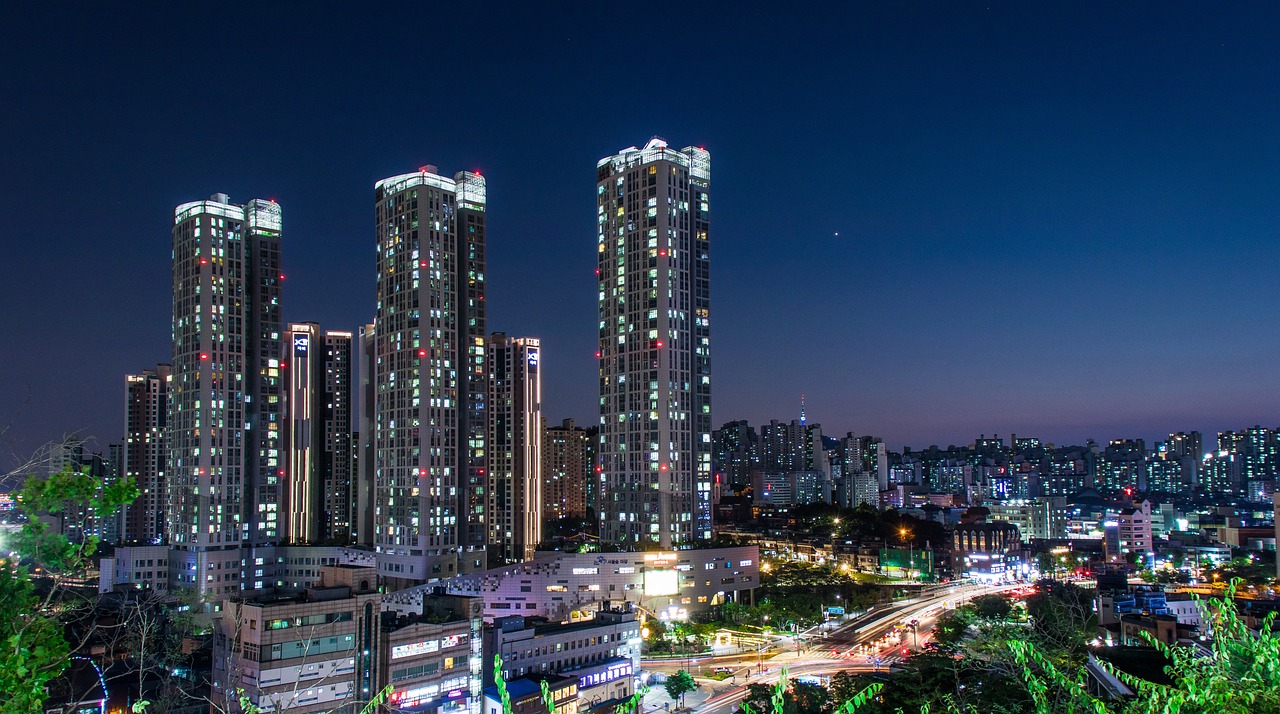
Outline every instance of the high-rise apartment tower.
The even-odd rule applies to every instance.
[[[542,433],[540,344],[537,338],[511,338],[502,333],[495,333],[490,337],[487,354],[488,366],[487,516],[490,527],[489,548],[497,551],[490,555],[507,563],[531,561],[542,535],[542,506],[541,477],[543,453]]]
[[[417,172],[389,178],[376,183],[377,301],[372,369],[375,406],[373,444],[376,488],[375,541],[379,571],[394,587],[445,578],[485,567],[484,459],[485,439],[485,311],[484,306],[485,180],[477,173],[459,172],[452,179],[435,174],[436,168],[428,165]]]
[[[574,425],[573,419],[566,419],[558,426],[545,426],[543,432],[543,451],[542,502],[544,520],[554,520],[568,518],[586,518],[588,505],[587,494],[589,483],[595,476],[591,460],[590,431]]]
[[[699,148],[672,149],[655,137],[641,149],[632,147],[598,161],[597,181],[600,427],[599,431],[601,541],[630,546],[653,544],[668,548],[711,538],[711,426],[709,230],[709,152]]]
[[[123,523],[120,539],[124,542],[142,544],[160,544],[168,538],[166,477],[168,456],[168,393],[171,375],[170,364],[160,364],[153,370],[145,370],[140,374],[126,376],[126,430],[122,456],[122,473],[139,488],[138,498],[122,509]]]
[[[283,387],[280,250],[281,242],[281,209],[275,202],[255,199],[244,205],[232,204],[224,193],[209,199],[180,205],[175,209],[172,262],[173,275],[172,380],[169,392],[170,459],[169,464],[170,581],[174,587],[196,588],[203,594],[225,594],[264,587],[254,571],[253,547],[275,542],[280,536],[280,481],[284,466],[281,438]]]
[[[285,539],[292,543],[316,543],[347,544],[351,533],[352,437],[351,403],[352,393],[352,332],[322,331],[317,323],[294,323],[289,325],[282,361],[287,363],[287,405],[284,430],[288,455],[282,510],[288,515],[284,525]]]

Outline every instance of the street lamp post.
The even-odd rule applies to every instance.
[[[914,564],[913,541],[907,539],[911,531],[904,527],[898,531],[902,540],[908,543],[909,549],[909,563],[907,573],[909,582],[913,581],[912,571]]]

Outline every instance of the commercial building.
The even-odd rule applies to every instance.
[[[379,569],[391,589],[452,577],[462,571],[484,569],[488,525],[484,511],[485,395],[485,181],[479,174],[462,171],[449,178],[435,174],[435,167],[425,166],[417,172],[386,178],[375,185],[377,256],[377,301],[371,381],[375,395],[373,441],[377,517],[375,542]]]
[[[281,299],[281,207],[274,202],[256,199],[242,205],[231,203],[225,194],[216,194],[208,200],[185,203],[175,209],[172,243],[173,310],[172,315],[172,382],[168,391],[169,425],[168,508],[171,586],[196,590],[203,595],[229,595],[264,586],[247,569],[255,548],[280,539],[281,476],[285,460],[282,443],[283,387]]]
[[[1014,500],[986,505],[989,521],[1003,521],[1011,523],[1017,527],[1021,537],[1025,541],[1036,539],[1059,539],[1067,537],[1067,525],[1066,502],[1063,497],[1040,497],[1033,499]]]
[[[541,624],[517,614],[495,618],[492,626],[485,631],[484,660],[492,662],[495,655],[502,658],[504,679],[510,680],[527,675],[559,674],[576,676],[579,671],[591,669],[593,675],[602,664],[614,667],[611,674],[607,666],[605,676],[588,677],[588,686],[593,687],[608,679],[616,686],[610,690],[610,698],[624,698],[634,691],[629,676],[624,683],[617,680],[638,670],[641,638],[641,626],[633,607],[597,610],[592,619],[560,624]],[[493,684],[492,671],[486,671],[485,684]]]
[[[578,714],[579,710],[578,683],[574,678],[555,675],[541,675],[521,678],[507,682],[507,690],[512,714]],[[497,685],[484,688],[484,713],[489,714],[504,714],[504,709]],[[545,681],[552,700],[552,708],[549,713],[542,694],[542,686]]]
[[[154,370],[146,370],[139,374],[126,376],[126,420],[122,470],[125,477],[133,480],[139,491],[138,498],[122,508],[121,542],[141,544],[157,544],[167,542],[169,529],[167,520],[168,416],[168,394],[171,378],[170,364],[157,364]]]
[[[290,323],[281,361],[288,365],[284,441],[288,455],[282,509],[285,514],[283,540],[293,543],[347,543],[351,535],[352,437],[351,401],[352,397],[352,332],[322,331],[317,323]]]
[[[543,519],[587,518],[588,500],[588,491],[593,485],[593,469],[591,457],[594,451],[589,430],[576,426],[573,419],[565,419],[560,426],[545,427],[543,439]]]
[[[233,711],[242,695],[263,712],[357,712],[377,693],[374,656],[381,620],[376,572],[372,567],[322,567],[320,583],[297,598],[257,601],[235,598],[227,600],[214,624],[214,651],[211,690],[212,704],[222,711]]]
[[[952,530],[951,557],[952,571],[965,577],[987,580],[1001,580],[1011,575],[1021,546],[1021,536],[1016,526],[1006,522],[980,522],[976,523],[961,523]]]
[[[391,613],[384,615],[376,671],[375,692],[390,684],[394,689],[389,699],[391,710],[445,714],[478,714],[481,710],[481,690],[484,672],[491,671],[482,655],[481,618],[480,602],[473,598],[433,594],[428,597],[423,618],[398,617]]]
[[[532,561],[461,576],[442,584],[450,593],[483,598],[486,621],[508,615],[541,616],[557,622],[587,619],[607,603],[636,603],[663,619],[680,619],[727,601],[748,602],[759,583],[759,550],[755,545],[724,548],[622,553],[569,553],[557,551],[538,551]],[[421,586],[387,594],[384,607],[405,614],[421,612],[423,597],[431,593],[431,586]]]
[[[490,335],[487,353],[488,375],[487,513],[489,528],[488,545],[491,557],[503,563],[520,562],[532,558],[542,536],[542,437],[540,344],[537,338],[510,338],[501,332]]]
[[[676,151],[655,137],[641,149],[632,147],[598,161],[597,183],[601,498],[601,540],[628,545],[648,544],[668,548],[711,539],[711,378],[710,373],[709,152],[693,146]]]

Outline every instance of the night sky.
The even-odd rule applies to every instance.
[[[488,178],[489,329],[544,339],[544,416],[596,420],[595,161],[655,135],[711,151],[713,422],[796,418],[803,391],[810,423],[883,436],[892,446],[967,443],[980,433],[1034,435],[1058,443],[1280,424],[1277,233],[1280,225],[1280,6],[1273,3],[840,3],[846,14],[796,13],[786,3],[256,3],[10,3],[0,9],[0,421],[2,451],[23,454],[71,429],[96,437],[101,448],[124,432],[124,375],[169,360],[172,207],[222,191],[237,201],[275,197],[284,212],[285,319],[350,330],[374,315],[373,183],[433,163],[444,173],[478,169]]]

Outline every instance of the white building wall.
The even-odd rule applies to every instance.
[[[589,619],[604,601],[636,603],[657,616],[665,612],[678,616],[707,609],[727,599],[740,599],[759,584],[759,551],[755,545],[728,548],[640,553],[566,553],[540,550],[531,561],[391,593],[384,598],[384,608],[404,614],[421,613],[423,596],[434,586],[443,585],[449,593],[483,598],[485,621],[506,615],[543,616],[555,621]]]

